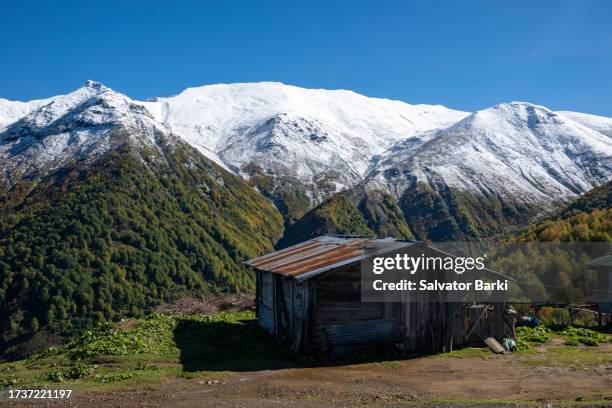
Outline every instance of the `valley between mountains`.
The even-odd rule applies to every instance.
[[[26,356],[41,346],[103,321],[142,316],[156,306],[186,295],[206,296],[223,291],[252,292],[254,278],[242,265],[243,260],[326,233],[353,234],[436,241],[498,239],[611,241],[610,184],[612,177],[612,119],[577,112],[554,112],[542,106],[521,102],[504,103],[472,113],[457,111],[438,105],[412,105],[399,101],[369,98],[350,91],[305,89],[278,83],[225,84],[189,88],[175,96],[136,101],[99,83],[91,81],[69,94],[24,103],[0,99],[0,315],[0,351]]]

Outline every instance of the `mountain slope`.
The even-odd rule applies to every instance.
[[[73,329],[91,326],[95,321],[140,315],[155,305],[192,291],[203,293],[219,290],[250,291],[253,287],[253,277],[240,262],[271,250],[283,230],[282,217],[276,208],[245,182],[210,161],[190,146],[151,121],[149,114],[127,100],[100,88],[80,90],[79,94],[33,111],[1,133],[2,147],[9,155],[3,163],[5,176],[0,184],[0,313],[4,317],[0,322],[0,350],[42,329],[61,334],[70,334]],[[27,162],[33,154],[37,160]]]
[[[436,241],[484,239],[496,236],[504,236],[517,227],[528,224],[538,214],[560,206],[574,197],[612,178],[612,146],[608,136],[565,117],[539,106],[523,103],[512,103],[499,105],[471,115],[446,129],[425,133],[402,140],[374,160],[368,176],[358,189],[371,192],[378,191],[379,197],[390,196],[394,207],[399,210],[401,220],[418,239]],[[305,230],[303,223],[308,223],[313,231],[332,232],[337,229],[330,218],[343,218],[336,211],[345,207],[335,207],[336,213],[325,222],[319,217],[315,223],[312,214],[325,215],[330,204],[324,204],[299,223],[301,232]],[[355,208],[359,209],[360,195],[353,192],[344,194]],[[292,241],[298,230],[289,228],[283,241]],[[360,213],[366,225],[370,220],[365,213]],[[594,123],[606,122],[604,117]],[[593,124],[594,118],[587,118]]]
[[[538,221],[520,230],[513,239],[518,241],[569,242],[612,242],[612,182],[608,182],[588,192],[554,215]]]
[[[612,146],[608,137],[540,106],[524,103],[510,103],[477,112],[439,133],[430,141],[404,155],[396,151],[376,168],[369,177],[384,184],[398,197],[407,187],[415,181],[425,182],[431,186],[442,185],[474,193],[490,193],[528,203],[546,203],[553,199],[565,199],[584,192],[612,178]]]
[[[610,119],[570,112],[555,113],[543,107],[526,103],[503,104],[468,115],[438,106],[410,105],[395,101],[369,98],[347,91],[310,90],[273,83],[218,85],[191,88],[174,97],[145,102],[134,101],[95,82],[88,82],[86,86],[68,95],[14,106],[4,100],[5,111],[27,113],[18,120],[6,126],[0,140],[1,177],[9,183],[24,177],[34,179],[72,159],[82,157],[93,158],[113,147],[107,135],[109,129],[123,128],[141,136],[140,142],[156,150],[156,134],[176,134],[209,157],[244,178],[282,211],[287,227],[300,219],[312,206],[337,192],[357,185],[367,173],[364,183],[367,191],[381,191],[394,197],[406,221],[421,239],[459,239],[484,237],[505,232],[508,225],[524,224],[541,211],[547,210],[609,179],[612,173],[612,150],[606,133]]]
[[[408,224],[421,239],[441,240],[482,238],[507,231],[508,227],[525,224],[541,211],[550,209],[612,178],[612,144],[607,136],[539,106],[525,103],[510,103],[477,112],[415,145],[409,140],[395,146],[382,155],[366,180],[371,189],[380,189],[388,192],[396,198]]]
[[[612,118],[603,117],[584,113],[573,112],[567,111],[559,111],[558,114],[568,118],[586,127],[596,131],[607,136],[612,137]]]
[[[282,208],[287,208],[286,218],[289,224],[299,217],[314,204],[319,203],[334,193],[352,186],[362,179],[370,165],[372,158],[397,141],[409,136],[445,127],[464,117],[467,113],[451,110],[441,106],[411,105],[398,101],[370,98],[348,91],[337,91],[305,89],[278,83],[214,85],[188,89],[176,96],[144,103],[158,121],[209,157],[221,163],[244,178],[253,179],[252,183]],[[302,204],[298,209],[285,199],[300,195]]]
[[[104,128],[108,126],[140,127],[148,133],[160,130],[177,135],[219,165],[248,180],[282,210],[288,226],[314,205],[319,203],[334,193],[350,187],[363,179],[374,157],[398,141],[446,127],[468,114],[433,105],[411,105],[398,101],[370,98],[348,91],[304,89],[279,83],[225,84],[190,88],[175,96],[143,102],[133,100],[91,80],[85,86],[70,94],[26,103],[0,100],[0,133],[6,127],[10,138],[23,133],[21,129],[36,117],[50,125],[57,120],[56,138],[46,141],[55,144],[55,151],[76,155],[83,154],[83,149],[104,149]],[[24,172],[29,162],[37,168],[41,159],[51,166],[58,157],[42,158],[40,153],[32,151],[24,157],[21,170],[13,168],[8,160],[1,164],[9,169],[4,173]],[[0,157],[14,157],[15,150],[23,149],[26,139],[22,137],[19,145],[5,145],[0,152]],[[71,131],[70,127],[79,126],[82,120],[88,124],[82,133]],[[81,146],[80,138],[86,139],[90,146]]]
[[[320,235],[329,234],[392,237],[400,239],[413,239],[414,235],[405,220],[394,198],[388,194],[380,191],[367,191],[362,184],[351,189],[336,194],[310,211],[298,221],[287,228],[283,237],[277,244],[277,248],[283,248]]]
[[[0,132],[8,125],[16,121],[20,118],[24,116],[34,109],[40,104],[45,103],[41,101],[32,101],[28,102],[12,101],[0,98]]]
[[[285,169],[292,169],[287,175],[303,178],[307,181],[318,173],[315,163],[326,165],[337,161],[361,176],[369,164],[369,158],[401,138],[433,129],[443,128],[466,116],[464,112],[454,111],[441,106],[415,105],[383,99],[368,98],[350,91],[339,91],[307,89],[276,83],[257,83],[212,85],[188,89],[176,96],[144,103],[160,122],[206,154],[217,154],[223,163],[239,171],[253,161],[272,173],[281,160],[286,160]],[[297,154],[301,160],[311,163],[309,167],[293,167],[294,163],[289,157],[271,157],[277,154]],[[268,153],[270,157],[262,158],[260,153]],[[364,148],[368,151],[357,152],[355,148]],[[249,144],[250,149],[244,149],[243,143]]]
[[[610,132],[612,119],[571,112],[556,113],[537,105],[516,102],[500,105],[471,114],[428,105],[410,105],[397,101],[364,97],[353,92],[305,89],[276,83],[228,84],[190,88],[175,96],[143,102],[134,101],[99,84],[92,82],[69,95],[25,103],[0,101],[0,114],[4,113],[4,123],[24,115],[12,124],[3,123],[11,139],[35,116],[54,124],[58,138],[48,141],[58,151],[78,156],[85,149],[104,151],[106,140],[103,135],[106,127],[125,126],[153,135],[158,131],[175,134],[214,161],[247,180],[283,212],[288,227],[317,203],[364,180],[375,189],[382,189],[400,201],[403,194],[417,182],[425,185],[438,195],[476,194],[475,201],[496,202],[487,212],[496,216],[510,209],[510,218],[527,218],[534,214],[514,214],[514,207],[550,207],[551,201],[564,202],[610,178]],[[1,143],[0,155],[6,178],[17,172],[32,172],[41,158],[49,163],[57,159],[52,149],[46,149],[47,158],[37,151],[26,152],[20,162],[15,153],[28,145],[21,136],[19,145]]]
[[[7,339],[38,327],[66,334],[73,327],[85,327],[95,321],[142,313],[159,302],[171,300],[186,291],[206,292],[216,288],[247,291],[253,288],[252,276],[242,267],[240,262],[271,250],[282,230],[282,220],[276,209],[244,183],[185,147],[167,153],[168,164],[158,165],[156,155],[142,157],[127,145],[107,153],[91,165],[84,167],[77,163],[54,173],[40,182],[0,223],[0,313],[7,318],[0,329]]]
[[[102,154],[113,149],[118,143],[122,143],[123,139],[115,140],[112,136],[119,130],[123,130],[130,135],[130,139],[136,143],[156,150],[157,137],[166,132],[143,106],[99,83],[89,81],[86,85],[69,94],[52,98],[30,110],[27,114],[4,128],[0,135],[0,182],[10,185],[24,178],[31,179],[41,177],[73,160],[94,160]]]

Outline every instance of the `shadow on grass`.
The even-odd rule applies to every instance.
[[[254,371],[272,369],[289,368],[297,364],[290,354],[288,350],[274,344],[272,340],[257,324],[255,320],[243,320],[236,322],[203,322],[191,320],[180,320],[174,332],[174,340],[180,351],[180,358],[184,371],[190,372],[197,371]]]
[[[335,366],[363,363],[380,362],[416,357],[403,355],[390,346],[370,347],[357,353],[340,357],[322,357],[318,358],[299,356],[295,355],[286,347],[275,344],[274,340],[258,325],[256,320],[242,320],[235,322],[204,322],[185,319],[179,321],[174,333],[174,340],[180,351],[180,361],[183,366],[183,370],[187,372],[206,371],[234,371],[241,372],[283,369],[287,368]]]

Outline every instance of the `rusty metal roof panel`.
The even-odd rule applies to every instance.
[[[380,251],[387,252],[413,244],[412,242],[400,241],[390,238],[378,239],[353,236],[341,236],[325,235],[245,262],[245,264],[260,270],[295,278],[301,281],[305,280],[324,272],[338,267],[360,261],[368,256]]]

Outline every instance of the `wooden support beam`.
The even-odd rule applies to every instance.
[[[471,327],[466,336],[466,341],[470,341],[469,340],[471,336],[477,328],[480,323],[480,322],[486,313],[487,311],[487,307],[483,307],[481,312],[479,316],[472,327]]]

